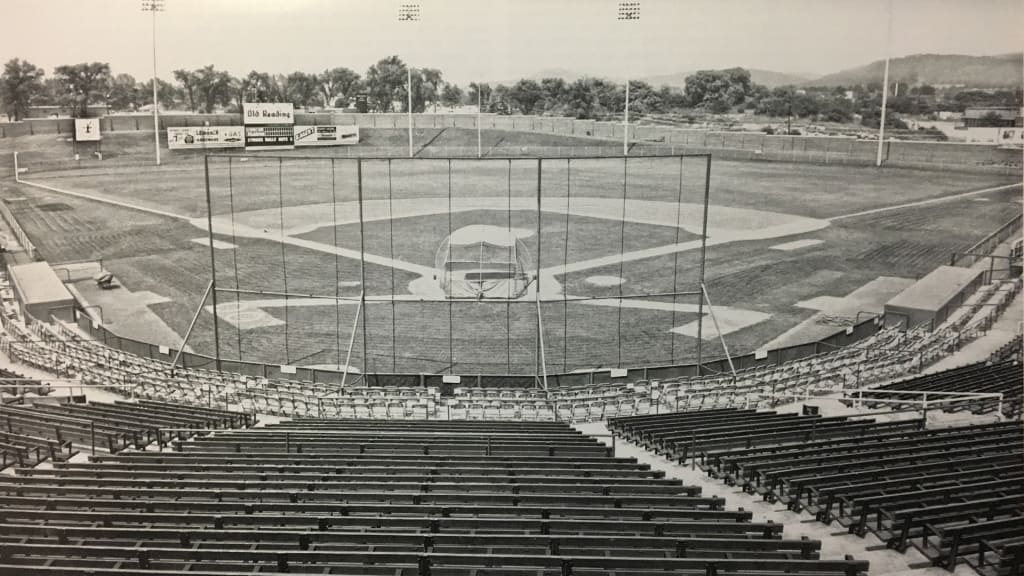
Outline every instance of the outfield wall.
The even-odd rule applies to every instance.
[[[874,165],[878,141],[844,137],[771,135],[755,132],[721,132],[658,126],[630,125],[630,142],[648,147],[670,147],[672,152],[711,152],[722,158],[803,162]],[[993,145],[943,142],[890,140],[882,147],[885,164],[896,166],[959,169],[986,169],[1016,172],[1021,170],[1021,151],[1012,149],[1001,149]],[[586,137],[622,141],[624,128],[622,123],[555,117],[485,115],[479,116],[482,129],[510,130],[566,136]],[[295,113],[295,122],[301,125],[357,125],[363,128],[402,129],[408,128],[408,114]],[[70,135],[73,131],[73,120],[66,118],[47,118],[0,125],[0,139],[39,134]],[[241,120],[238,114],[165,114],[160,117],[160,129],[174,127],[239,125]],[[414,114],[413,121],[415,128],[476,128],[478,116],[473,114]],[[101,132],[149,131],[153,130],[153,117],[148,115],[101,117]]]

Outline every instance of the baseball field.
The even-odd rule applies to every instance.
[[[591,368],[692,362],[696,350],[697,298],[682,294],[699,289],[705,180],[710,173],[705,282],[722,333],[704,319],[704,355],[721,356],[723,338],[733,354],[756,350],[821,310],[807,302],[841,298],[884,277],[913,281],[1021,212],[1019,178],[986,174],[869,167],[730,161],[704,158],[500,159],[502,149],[536,146],[580,148],[616,145],[605,141],[490,131],[485,160],[407,159],[357,161],[348,158],[240,155],[210,158],[208,175],[214,237],[213,262],[219,289],[218,302],[219,353],[226,358],[305,366],[351,365],[381,372],[531,373],[538,363],[538,308],[544,341],[543,360],[549,372]],[[201,155],[172,155],[161,168],[117,160],[143,154],[141,145],[127,136],[105,143],[109,160],[58,169],[42,162],[20,176],[31,184],[3,186],[3,200],[50,264],[100,260],[122,287],[103,305],[108,329],[124,336],[171,345],[184,334],[212,275],[207,214],[207,175]],[[452,233],[472,227],[497,236],[515,235],[530,255],[530,293],[517,301],[448,301],[437,282],[437,250]],[[213,354],[213,308],[208,302],[188,343],[197,352]],[[424,147],[475,143],[475,132],[448,131]],[[62,154],[59,144],[36,143],[40,156]],[[393,135],[366,133],[367,141],[391,142]],[[839,315],[835,329],[854,319]]]

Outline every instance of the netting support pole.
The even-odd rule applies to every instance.
[[[350,362],[356,331],[362,310],[364,299],[364,295],[365,291],[361,291],[360,299],[357,305],[357,310],[354,316],[352,328],[350,335],[350,340],[348,346],[345,364],[343,368],[343,374],[341,384],[342,389],[345,386],[350,366]]]
[[[543,338],[543,329],[541,308],[539,292],[536,297],[538,333],[538,345],[540,364],[540,370],[541,382],[544,390],[548,391],[547,373],[546,366],[546,361]]]
[[[210,296],[213,290],[213,281],[211,280],[208,284],[207,288],[201,301],[197,307],[194,315],[183,338],[182,342],[172,361],[171,372],[172,376],[179,360],[186,346],[192,332],[198,320],[204,305]]]
[[[680,244],[681,215],[684,168],[684,158],[680,156],[679,177],[675,238],[675,245]],[[676,327],[677,309],[677,299],[674,294],[672,301],[673,304],[670,331],[670,364],[675,364],[675,349],[676,333],[672,330]],[[674,252],[673,279],[673,283],[672,288],[675,293],[678,289],[679,251]]]
[[[536,190],[537,198],[537,249],[535,285],[535,299],[537,303],[538,315],[536,349],[535,355],[536,359],[536,368],[538,376],[542,371],[546,371],[542,366],[543,345],[542,342],[542,328],[540,316],[540,281],[542,238],[542,177],[543,159],[537,158],[537,186]],[[544,389],[546,390],[546,373],[543,382]]]
[[[699,282],[702,288],[702,293],[705,280],[706,256],[708,221],[708,206],[710,191],[711,156],[707,155],[706,160],[705,189],[703,207],[702,229],[701,240],[701,252],[699,270]],[[697,365],[698,375],[702,375],[703,371],[703,316],[704,298],[701,298],[698,303],[697,348]]]
[[[727,360],[734,378],[734,383],[736,376],[736,370],[727,346],[713,310],[713,307],[708,295],[705,285],[702,282],[701,287],[703,295],[703,299],[707,304],[708,310],[712,318],[715,329],[718,334],[721,343]]]
[[[14,170],[14,179],[15,183],[20,183],[19,165],[18,156],[18,152],[14,150],[13,154]]]
[[[210,295],[212,299],[214,327],[214,352],[215,370],[221,371],[221,359],[219,343],[219,325],[218,306],[216,282],[216,276],[214,238],[212,222],[212,203],[209,172],[209,156],[204,156],[204,176],[206,192],[208,232],[208,241],[210,252],[211,271],[210,290]]]
[[[362,160],[357,160],[357,181],[359,216],[360,250],[360,284],[362,288],[360,296],[360,308],[362,316],[362,327],[363,339],[362,346],[363,352],[362,367],[363,378],[365,378],[367,373],[367,334],[365,296],[365,245],[364,222],[363,180],[362,167]]]

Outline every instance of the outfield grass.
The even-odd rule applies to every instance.
[[[1020,181],[1014,177],[904,169],[729,161],[712,161],[711,198],[715,205],[766,210],[817,218],[826,218]],[[228,213],[228,196],[232,194],[236,212],[323,202],[355,200],[359,191],[354,160],[302,162],[286,159],[280,163],[255,160],[248,161],[217,159],[211,166],[211,184],[215,213]],[[65,171],[24,175],[26,179],[104,196],[193,217],[206,216],[205,177],[199,164],[123,171]],[[569,172],[560,161],[547,160],[541,184],[544,197],[564,196],[567,185],[574,196],[622,198],[624,177],[630,199],[654,196],[666,199],[680,197],[678,168],[639,158],[630,161],[630,171],[624,176],[621,162],[575,160]],[[442,160],[423,160],[413,164],[398,158],[390,163],[390,188],[387,162],[364,162],[364,198],[397,198],[447,196],[449,164]],[[452,163],[452,192],[458,196],[501,196],[509,193],[509,163],[500,161],[481,163],[463,160]],[[511,194],[519,196],[536,196],[536,160],[514,160],[511,169]],[[683,201],[700,203],[703,196],[703,161],[692,158],[684,166]]]
[[[966,248],[1020,211],[1020,188],[955,200],[836,220],[828,227],[793,238],[714,245],[708,248],[707,285],[716,304],[769,313],[771,318],[726,337],[733,353],[752,351],[813,314],[794,303],[819,296],[843,296],[880,275],[919,277],[948,260],[952,251]],[[22,186],[5,187],[5,200],[45,257],[53,263],[100,258],[130,291],[149,290],[171,300],[151,307],[173,329],[182,335],[209,279],[209,249],[190,240],[206,236],[205,230],[179,220]],[[391,302],[367,306],[366,344],[372,370],[439,371],[454,363],[463,372],[531,371],[536,361],[536,306],[531,302],[510,305]],[[712,204],[826,218],[985,188],[1009,181],[999,176],[891,169],[717,161],[712,164]],[[621,309],[609,308],[551,301],[542,305],[548,366],[557,370],[617,364],[620,348],[626,365],[693,361],[696,341],[668,331],[696,319],[689,314]],[[218,235],[239,249],[217,251],[217,274],[220,285],[302,293],[358,295],[357,280],[365,273],[367,294],[405,294],[415,274],[369,263],[362,272],[356,260],[275,242],[276,227],[258,239]],[[314,165],[287,160],[280,165],[255,157],[248,162],[219,163],[211,173],[215,214],[352,201],[358,197],[354,162],[320,160]],[[446,161],[392,161],[364,162],[364,200],[444,198],[451,189],[454,200],[490,196],[536,199],[536,161],[453,162],[451,185]],[[221,322],[221,349],[226,358],[328,365],[342,361],[356,307],[347,305],[268,307],[265,313],[289,324],[239,331]],[[540,181],[546,198],[622,198],[625,177],[629,198],[699,203],[703,195],[703,159],[685,161],[681,190],[677,166],[632,159],[626,175],[615,161],[547,161]],[[50,185],[194,217],[206,215],[204,176],[195,155],[160,168],[103,167],[25,175]],[[565,215],[545,212],[542,221],[542,266],[554,265],[675,241],[675,228],[631,223],[570,215],[567,253]],[[603,296],[697,289],[699,252],[691,251],[608,265],[558,277],[567,294]],[[436,249],[450,228],[447,213],[365,222],[366,251],[432,267]],[[297,237],[359,250],[358,223],[309,229]],[[508,212],[479,210],[452,214],[452,229],[471,224],[509,225]],[[198,351],[212,352],[212,316],[203,313],[190,345]],[[552,136],[508,133],[487,135],[492,143],[504,138],[523,145],[553,145]],[[824,243],[788,253],[769,247],[798,238],[820,240]],[[512,227],[536,228],[535,211],[513,211]],[[596,275],[623,276],[623,286],[600,287],[586,281]],[[469,134],[438,133],[433,145],[463,142]],[[362,365],[363,327],[356,333],[353,364]],[[284,210],[281,223],[287,230],[307,223]],[[366,135],[389,143],[405,132]],[[708,341],[705,355],[716,356],[719,344]],[[536,237],[526,239],[532,255],[536,249]],[[698,238],[681,231],[680,242]]]

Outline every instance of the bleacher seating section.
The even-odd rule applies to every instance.
[[[922,399],[922,394],[899,394],[900,391],[924,393],[928,392],[951,393],[1003,393],[1002,414],[1011,420],[1019,417],[1024,399],[1024,367],[1018,362],[1010,360],[994,364],[978,363],[899,381],[876,388],[879,392],[862,391],[858,393],[859,400],[867,407],[873,408],[872,399],[884,399],[887,407],[902,409],[906,407],[898,402],[902,399],[917,400]],[[969,398],[934,395],[933,400],[944,402],[942,409],[948,412],[954,412],[967,410],[977,414],[994,411],[997,407],[991,400],[979,401]]]
[[[452,398],[441,398],[437,389],[342,386],[328,383],[271,379],[193,368],[172,368],[168,363],[115,350],[83,338],[65,325],[36,322],[27,328],[12,320],[5,323],[6,334],[0,336],[0,348],[20,361],[63,376],[79,377],[88,384],[110,387],[129,396],[205,406],[239,406],[248,411],[288,417],[320,417],[402,419],[510,419],[532,421],[593,421],[627,415],[710,408],[756,408],[867,385],[918,372],[984,332],[1020,289],[1020,280],[984,285],[940,327],[921,326],[912,330],[884,329],[857,344],[807,358],[741,370],[736,373],[641,381],[628,384],[603,384],[510,393],[499,389],[463,389]]]
[[[961,345],[962,334],[947,329],[931,332],[925,327],[903,332],[895,328],[884,329],[854,346],[788,362],[746,369],[730,374],[557,388],[546,391],[460,388],[452,398],[441,398],[438,389],[359,386],[262,378],[195,368],[174,368],[165,362],[110,349],[98,342],[85,340],[66,326],[35,323],[29,329],[9,322],[8,336],[0,340],[5,351],[22,362],[132,396],[201,406],[240,406],[247,411],[287,417],[410,419],[509,419],[529,421],[595,421],[623,415],[655,413],[701,408],[769,406],[852,387],[857,387],[909,373]]]
[[[1024,361],[1024,337],[1020,334],[1016,334],[1009,342],[1002,346],[990,355],[989,360],[990,363],[997,363],[1005,361],[1014,360],[1019,362]]]
[[[18,372],[3,368],[0,368],[0,404],[5,404],[19,401],[20,397],[29,394],[40,396],[49,394],[50,388],[40,381],[28,378]]]
[[[1021,421],[927,429],[922,419],[851,425],[843,418],[830,425],[825,418],[732,410],[719,410],[609,420],[609,430],[625,439],[684,458],[693,458],[709,475],[797,511],[808,511],[824,523],[838,522],[861,537],[871,531],[890,547],[902,551],[913,545],[936,564],[952,570],[959,562],[966,562],[983,574],[1019,574],[1021,547],[1024,543],[1024,430]]]
[[[54,462],[65,461],[84,449],[98,449],[113,453],[129,448],[144,449],[153,442],[164,443],[176,438],[186,438],[192,435],[189,431],[216,428],[230,428],[251,426],[254,422],[249,414],[204,408],[187,407],[145,400],[134,402],[119,401],[113,404],[92,402],[80,404],[68,401],[71,397],[64,397],[52,402],[38,402],[28,405],[8,404],[0,407],[0,456],[4,469],[11,465],[26,466],[49,460]],[[166,437],[161,431],[167,431]]]
[[[172,442],[173,451],[103,454],[81,463],[56,462],[51,470],[19,468],[16,475],[0,479],[0,573],[29,576],[46,574],[87,575],[190,573],[215,576],[243,573],[475,575],[718,574],[754,575],[799,574],[857,576],[868,569],[866,560],[821,558],[819,540],[784,538],[782,524],[754,521],[749,511],[724,509],[724,499],[707,495],[632,459],[614,457],[611,448],[560,423],[472,422],[398,422],[308,419]]]

